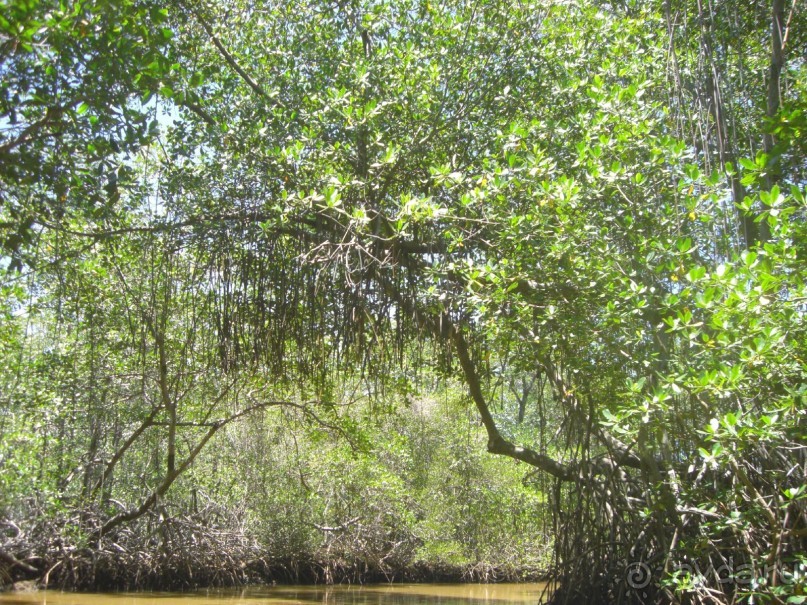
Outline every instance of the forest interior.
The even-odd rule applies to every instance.
[[[797,0],[2,0],[0,11],[0,587],[21,580],[70,589],[186,588],[255,582],[493,581],[547,578],[556,603],[807,603],[807,8]]]

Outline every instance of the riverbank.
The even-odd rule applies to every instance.
[[[552,546],[541,532],[490,532],[475,540],[473,531],[461,534],[449,523],[434,525],[426,516],[422,522],[413,521],[414,512],[403,518],[378,513],[382,500],[363,517],[355,515],[349,523],[326,526],[298,519],[269,525],[251,519],[237,509],[212,502],[189,513],[164,502],[127,524],[103,531],[109,513],[90,508],[63,509],[55,512],[31,507],[15,520],[0,518],[0,587],[27,580],[48,588],[85,591],[190,590],[202,588],[270,584],[357,584],[399,582],[518,582],[544,580]],[[474,527],[492,529],[501,525],[475,520]]]
[[[5,570],[0,592],[24,592],[47,588],[71,591],[180,591],[227,587],[284,584],[321,584],[325,585],[395,583],[488,583],[539,582],[547,576],[545,570],[499,566],[482,562],[474,564],[458,565],[417,562],[404,568],[383,570],[364,566],[361,562],[293,561],[246,561],[227,567],[212,565],[201,567],[180,561],[178,557],[168,556],[153,557],[145,553],[139,553],[141,565],[133,565],[128,560],[88,552],[58,562],[33,578],[15,579]]]
[[[377,553],[344,550],[329,557],[323,553],[286,557],[273,556],[242,534],[198,527],[191,531],[186,526],[185,531],[138,536],[120,534],[116,540],[103,539],[94,547],[67,542],[63,536],[47,542],[31,543],[13,552],[4,551],[0,563],[0,591],[46,588],[73,591],[178,591],[252,585],[307,584],[436,583],[490,583],[543,581],[547,575],[546,569],[538,566],[483,561],[452,562],[396,557],[392,550],[381,556]]]

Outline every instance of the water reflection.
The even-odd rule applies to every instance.
[[[328,605],[504,605],[524,603],[539,604],[545,595],[546,584],[527,583],[523,584],[407,584],[351,586],[280,586],[208,591],[189,593],[152,593],[82,594],[47,591],[0,595],[0,605],[259,605],[308,605],[316,603]]]

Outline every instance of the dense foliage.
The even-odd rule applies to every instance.
[[[370,568],[389,577],[416,561],[455,563],[491,570],[541,565],[546,529],[551,529],[557,601],[802,602],[807,548],[805,313],[807,270],[805,123],[807,17],[800,3],[680,0],[638,3],[384,0],[331,2],[104,0],[71,3],[18,0],[0,18],[0,241],[3,251],[0,425],[0,478],[6,542],[0,551],[10,572],[67,574],[65,546],[111,552],[128,538],[146,551],[157,530],[167,552],[181,512],[196,520],[201,493],[225,507],[227,520],[284,565],[306,556],[327,570]],[[411,415],[459,379],[492,452],[518,461],[479,459],[477,430],[450,405]],[[29,551],[21,535],[38,530],[43,547]]]

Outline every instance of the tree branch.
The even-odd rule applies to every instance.
[[[275,102],[285,109],[284,104],[278,99],[276,95],[271,95],[264,90],[240,65],[215,34],[212,28],[202,16],[196,11],[189,7],[187,8],[194,16],[203,28],[214,45],[230,67],[260,96],[267,100]]]
[[[560,463],[547,456],[525,447],[517,446],[504,438],[499,431],[489,409],[483,394],[480,381],[470,356],[468,346],[462,333],[452,325],[450,330],[453,342],[472,398],[488,435],[488,452],[495,454],[504,455],[522,461],[565,481],[575,480],[576,474],[571,467]],[[447,317],[442,321],[449,321]]]
[[[129,449],[137,440],[145,430],[154,425],[154,419],[162,407],[155,407],[149,415],[129,437],[108,462],[102,475],[93,487],[92,494],[96,494],[104,484],[111,476],[116,465]]]
[[[90,539],[95,540],[99,539],[121,524],[135,520],[147,512],[160,498],[166,494],[173,483],[188,468],[210,440],[219,430],[234,421],[256,410],[274,406],[295,405],[285,401],[270,401],[256,404],[229,416],[212,424],[205,434],[191,451],[182,463],[171,472],[167,473],[160,485],[138,506],[118,514],[110,519],[100,528],[91,534]]]
[[[784,17],[785,5],[784,0],[773,0],[771,16],[771,52],[769,68],[766,115],[770,120],[775,118],[780,106],[780,77],[784,62],[784,35],[785,28]],[[767,154],[771,154],[775,144],[774,136],[767,131],[764,135],[764,149]],[[769,182],[765,184],[769,187],[773,184]]]
[[[23,130],[15,139],[4,144],[0,145],[0,154],[4,154],[27,142],[33,136],[44,127],[58,123],[59,119],[63,114],[65,107],[56,106],[58,107],[47,107],[45,116],[42,119],[32,123]]]

